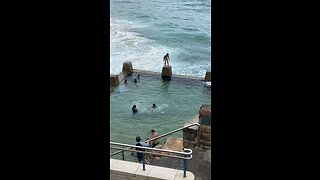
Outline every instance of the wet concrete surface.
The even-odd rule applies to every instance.
[[[199,180],[211,180],[211,149],[205,150],[204,150],[200,148],[192,148],[193,152],[193,154],[192,152],[193,157],[191,160],[187,160],[187,171],[188,171],[192,172],[195,176],[196,178],[194,179]],[[171,168],[182,170],[183,170],[183,159],[169,158],[162,158],[158,159],[154,159],[151,163],[151,165],[153,165]]]

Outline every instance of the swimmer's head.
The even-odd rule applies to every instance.
[[[141,139],[140,136],[137,136],[136,139],[137,142],[140,142]]]

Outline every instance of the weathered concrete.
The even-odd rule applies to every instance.
[[[187,178],[188,176],[188,171],[189,171],[193,173],[196,180],[211,180],[211,149],[193,148],[191,148],[193,152],[193,158],[189,160],[187,160]],[[156,159],[150,164],[157,166],[172,168],[183,170],[183,160],[179,159],[167,158],[162,158],[160,159]]]
[[[122,161],[118,160],[116,163],[115,161],[111,169],[113,171],[110,173],[119,175],[124,176],[126,176],[134,178],[135,177],[135,173],[140,166],[140,164],[139,163],[129,162],[123,163]]]
[[[174,180],[177,173],[177,169],[168,168],[156,166],[153,166],[148,175],[148,179],[160,180],[165,179],[170,179]]]
[[[122,71],[125,72],[130,72],[130,74],[133,70],[132,64],[131,61],[125,61],[123,64],[123,66]]]
[[[193,148],[197,145],[198,139],[198,133],[199,127],[197,126],[192,126],[185,129],[183,129],[183,146],[186,148]],[[195,123],[199,123],[199,115],[196,115],[187,122],[184,126],[185,127],[191,124]]]
[[[119,80],[118,75],[111,74],[110,77],[110,85],[111,87],[115,87],[119,85]]]
[[[166,65],[164,66],[163,66],[161,75],[163,76],[161,77],[170,77],[171,79],[172,75],[172,69],[170,65]]]
[[[139,180],[143,179],[152,180],[176,180],[180,179],[189,180],[194,180],[195,178],[194,174],[192,172],[188,171],[186,173],[187,175],[184,179],[183,175],[183,171],[180,170],[176,168],[161,167],[152,165],[145,165],[145,170],[143,170],[143,165],[139,163],[135,163],[126,161],[111,159],[110,160],[110,179],[115,180],[127,180],[125,179],[134,180]]]
[[[211,69],[206,71],[205,79],[203,80],[207,81],[211,81]]]

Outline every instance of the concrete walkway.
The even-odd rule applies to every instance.
[[[195,175],[195,179],[198,180],[211,180],[211,149],[207,150],[204,150],[200,148],[194,148],[192,149],[193,153],[193,157],[191,160],[187,160],[187,171],[191,172]],[[158,159],[154,159],[151,163],[151,165],[172,168],[176,169],[183,170],[183,161],[182,159],[170,158],[162,158]]]

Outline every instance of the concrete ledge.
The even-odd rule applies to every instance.
[[[135,173],[135,178],[137,179],[146,180],[148,179],[148,175],[150,172],[153,166],[152,165],[148,165],[146,164],[145,166],[146,170],[143,170],[143,166],[142,163]]]
[[[185,123],[184,126],[185,127],[194,123],[199,123],[199,115],[197,115],[195,116],[189,120],[187,120],[189,121]],[[192,126],[187,129],[191,129],[197,131],[198,131],[199,127],[196,125],[194,126]]]
[[[112,169],[114,164],[115,164],[119,161],[115,159],[110,159],[110,169]]]
[[[167,168],[163,167],[154,166],[150,171],[150,173],[148,175],[148,180],[157,180],[170,179],[174,180],[176,176],[178,170],[176,169]]]
[[[186,171],[186,177],[183,177],[183,171],[182,170],[178,170],[176,175],[175,180],[194,180],[195,178],[194,174],[188,171]]]
[[[138,180],[135,178],[130,177],[114,174],[111,175],[110,173],[110,180]]]
[[[118,160],[118,162],[114,164],[110,170],[111,172],[111,174],[115,174],[119,175],[124,176],[135,178],[135,174],[137,170],[140,166],[140,164],[138,163],[123,161]]]
[[[196,178],[192,172],[188,171],[186,173],[187,176],[184,179],[183,175],[183,171],[175,169],[156,166],[150,165],[145,165],[146,170],[144,172],[143,169],[143,165],[139,163],[137,163],[125,161],[113,159],[110,159],[110,179],[115,180],[127,180],[125,179],[134,180],[139,180],[141,179],[150,180],[193,180]]]

